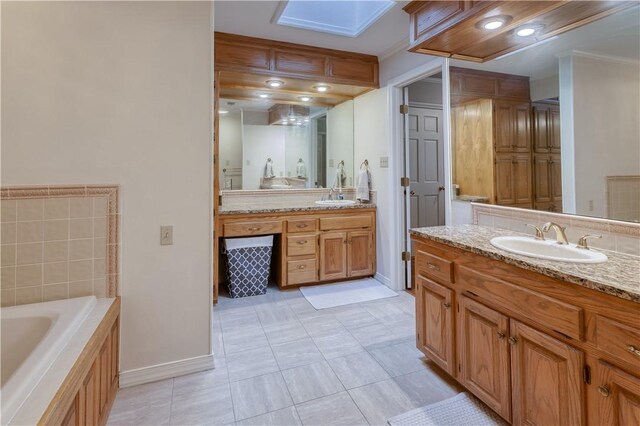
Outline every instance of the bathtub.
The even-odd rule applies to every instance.
[[[96,298],[92,296],[4,308],[0,309],[0,337],[1,403],[2,425],[10,421],[67,344],[70,339],[96,304]]]

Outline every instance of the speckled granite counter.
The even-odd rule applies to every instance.
[[[319,205],[314,202],[307,202],[305,203],[266,203],[261,205],[233,206],[229,207],[225,206],[221,206],[219,211],[221,215],[241,214],[264,213],[275,213],[324,211],[331,210],[367,209],[376,208],[376,205],[372,203],[365,204],[357,202],[355,204],[334,206],[326,205]]]
[[[432,227],[412,229],[410,234],[447,245],[465,250],[555,278],[625,299],[640,303],[640,257],[602,250],[610,258],[607,262],[599,264],[579,264],[544,260],[513,254],[497,248],[491,245],[490,241],[493,237],[513,235],[525,235],[511,231],[474,225],[459,225],[455,226]]]

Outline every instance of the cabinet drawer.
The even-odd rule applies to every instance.
[[[225,223],[223,227],[223,233],[225,237],[240,236],[266,235],[280,233],[282,232],[282,221],[257,221],[255,222],[247,222]]]
[[[583,340],[583,324],[584,312],[582,308],[566,303],[543,294],[475,271],[460,264],[456,278],[458,284],[464,286],[466,292],[483,299],[489,304],[503,308],[516,316],[520,315],[537,323],[572,338]]]
[[[602,316],[596,315],[596,346],[601,350],[617,358],[640,367],[640,329],[632,327]]]
[[[416,268],[419,273],[445,283],[453,283],[453,264],[452,262],[429,253],[421,250],[418,250],[416,254]]]
[[[292,236],[287,237],[287,255],[290,256],[311,255],[315,255],[317,250],[317,238],[315,234],[310,235],[306,235]]]
[[[312,232],[317,229],[317,219],[296,219],[294,220],[287,220],[287,229],[288,233]]]
[[[287,261],[287,269],[288,273],[287,280],[287,285],[302,284],[317,281],[317,262],[315,258],[310,259]]]
[[[320,218],[320,229],[324,231],[325,230],[353,229],[360,228],[369,228],[373,226],[372,217],[371,215],[364,215],[360,216],[342,216],[327,218]]]

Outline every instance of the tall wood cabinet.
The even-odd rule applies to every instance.
[[[557,212],[562,212],[562,185],[561,162],[560,115],[558,103],[542,102],[537,102],[532,104],[531,114],[532,118],[533,158],[533,208],[537,210],[543,210]]]
[[[558,280],[414,235],[416,259],[416,343],[419,350],[502,417],[514,425],[589,425],[600,426],[640,424],[640,325],[637,315],[639,304]]]

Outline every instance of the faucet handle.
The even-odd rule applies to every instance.
[[[531,228],[535,229],[535,239],[540,240],[545,240],[544,236],[544,232],[537,226],[532,224],[526,224],[526,226]]]
[[[589,238],[601,239],[603,235],[590,234],[588,234],[583,236],[578,240],[577,247],[578,248],[589,250],[588,241]]]

